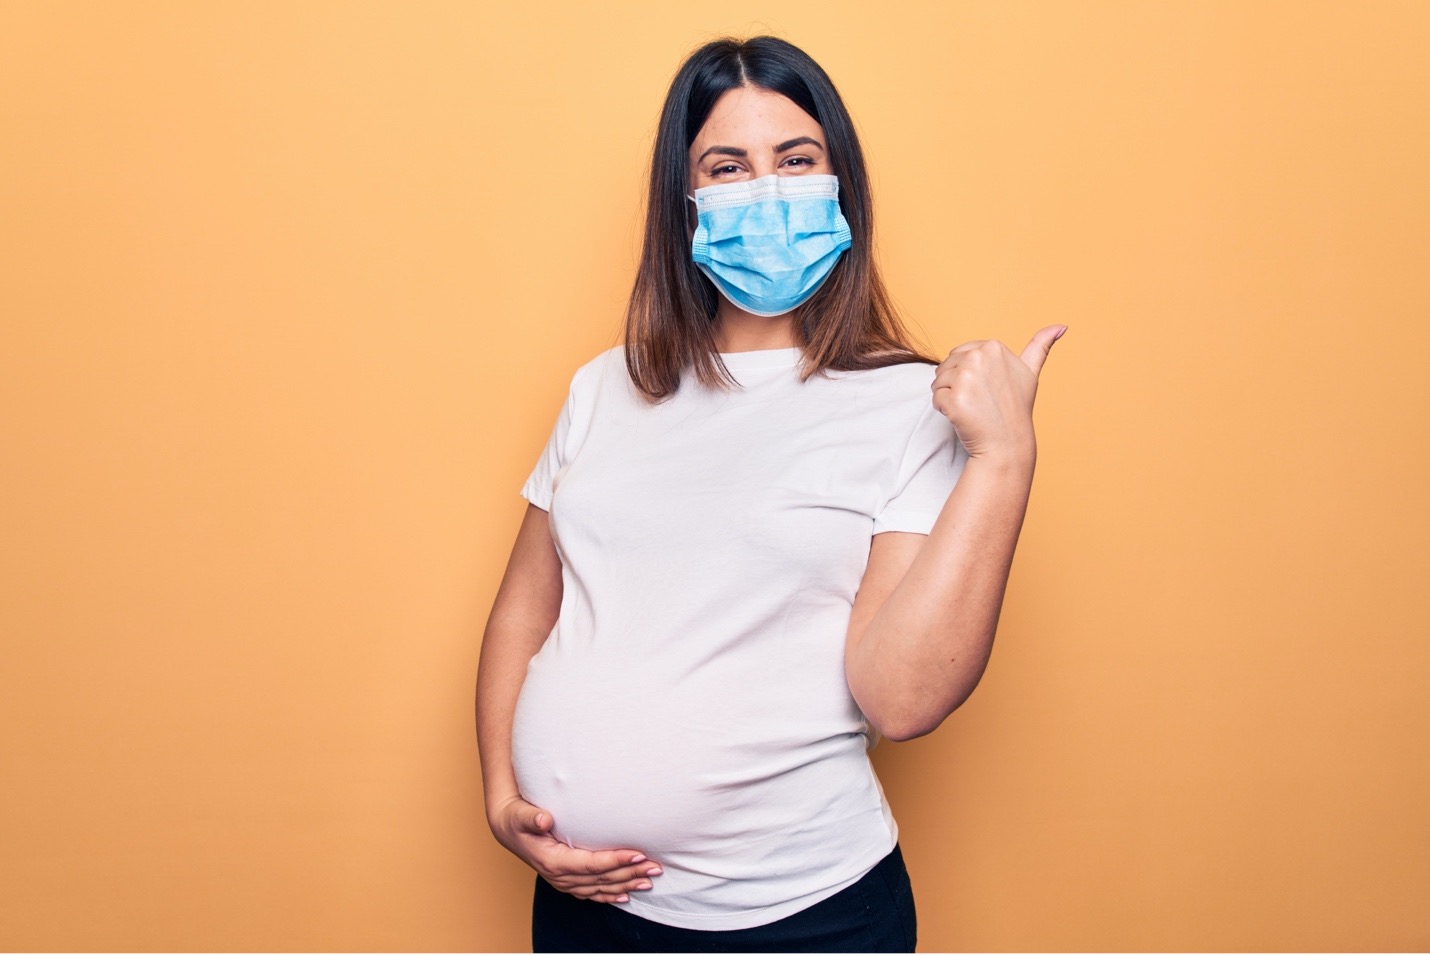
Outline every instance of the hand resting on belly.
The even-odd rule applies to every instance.
[[[629,849],[590,851],[571,847],[552,836],[554,820],[551,814],[516,796],[492,810],[489,819],[491,829],[500,843],[527,864],[556,889],[578,897],[605,903],[626,902],[628,892],[651,889],[652,879],[663,872],[658,863],[649,860],[639,851]]]

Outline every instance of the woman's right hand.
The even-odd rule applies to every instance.
[[[489,824],[498,842],[527,864],[556,889],[578,897],[605,903],[626,902],[630,891],[651,889],[651,879],[663,872],[659,865],[635,850],[590,851],[573,848],[555,838],[550,832],[555,823],[551,814],[517,797],[511,797],[488,813]]]

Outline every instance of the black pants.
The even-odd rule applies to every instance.
[[[792,915],[762,926],[733,930],[698,930],[669,926],[634,915],[613,904],[599,903],[561,892],[537,876],[532,915],[533,952],[914,952],[916,940],[916,915],[912,887],[898,844],[864,877],[834,895]]]

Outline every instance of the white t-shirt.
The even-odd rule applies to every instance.
[[[578,369],[550,440],[520,494],[545,511],[564,570],[559,621],[528,667],[513,723],[513,763],[522,796],[552,814],[558,839],[584,849],[634,848],[664,867],[650,890],[631,892],[627,911],[667,925],[721,931],[763,925],[811,906],[858,880],[895,846],[898,828],[867,755],[872,733],[844,680],[844,650],[850,612],[876,532],[929,532],[968,458],[951,425],[931,404],[932,366],[919,362],[798,381],[798,347],[721,355],[744,389],[725,392],[703,387],[688,369],[677,395],[652,407],[635,391],[618,345]]]

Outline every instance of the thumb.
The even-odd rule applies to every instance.
[[[1032,338],[1021,354],[1021,359],[1035,374],[1039,374],[1054,342],[1066,332],[1068,327],[1064,325],[1052,325],[1040,329]]]
[[[545,811],[533,806],[523,808],[521,822],[524,828],[533,833],[543,833],[549,831],[553,824],[552,816]]]

